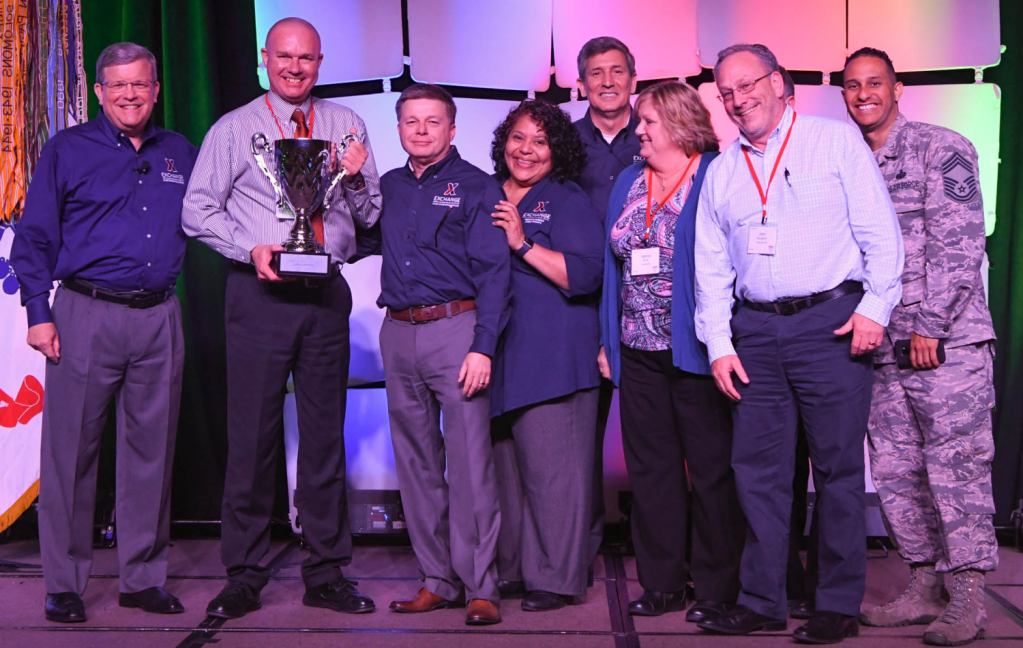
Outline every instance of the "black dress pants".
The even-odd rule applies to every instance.
[[[329,582],[340,576],[340,566],[350,563],[352,547],[347,508],[345,450],[343,433],[349,366],[349,317],[352,306],[351,292],[343,276],[338,275],[321,287],[306,287],[302,281],[273,284],[260,281],[251,269],[234,266],[229,274],[226,295],[226,319],[228,402],[228,460],[222,512],[222,558],[230,578],[260,590],[268,580],[267,570],[259,565],[268,551],[275,490],[275,466],[283,428],[283,408],[289,374],[294,378],[300,442],[295,500],[310,554],[301,567],[303,579],[309,588]]]
[[[698,599],[733,602],[738,594],[738,571],[746,527],[737,498],[731,462],[732,430],[728,403],[711,377],[683,372],[673,365],[671,351],[641,351],[622,346],[621,353],[620,402],[622,434],[627,469],[633,491],[631,522],[640,582],[645,589],[667,592],[681,591],[691,573]],[[686,567],[687,511],[690,497],[687,482],[687,467],[692,489],[692,554],[690,570]]]

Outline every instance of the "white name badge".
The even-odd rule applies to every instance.
[[[660,248],[658,247],[633,249],[631,253],[631,272],[632,276],[640,276],[658,274],[660,270],[659,264]]]
[[[748,249],[748,254],[771,255],[775,254],[777,238],[777,228],[769,225],[763,226],[752,226],[749,228]]]
[[[279,220],[293,220],[297,217],[295,214],[286,202],[282,207],[277,207],[276,211],[276,215]]]

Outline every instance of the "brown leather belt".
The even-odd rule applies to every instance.
[[[451,317],[458,314],[476,309],[476,302],[472,299],[465,299],[431,306],[414,307],[398,311],[388,308],[388,314],[392,319],[413,324],[420,324]]]
[[[863,287],[861,282],[849,280],[844,282],[835,288],[830,290],[800,298],[788,299],[765,303],[760,302],[744,301],[744,307],[764,312],[770,312],[785,316],[793,315],[821,303],[847,295],[863,293]]]

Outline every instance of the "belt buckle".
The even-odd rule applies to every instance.
[[[152,294],[147,295],[138,295],[130,297],[128,303],[129,308],[134,309],[145,309],[155,305],[155,300],[158,295]]]
[[[796,303],[793,301],[779,301],[774,304],[776,313],[783,316],[790,316],[796,314]]]
[[[408,309],[409,313],[409,322],[412,324],[423,323],[423,321],[417,322],[414,317],[414,310],[418,308],[422,310],[428,308],[427,306],[423,305],[421,306],[413,306]]]

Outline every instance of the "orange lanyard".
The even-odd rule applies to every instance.
[[[688,173],[688,172],[698,155],[694,154],[690,159],[678,182],[673,187],[665,196],[660,204],[651,212],[652,198],[652,181],[653,173],[652,168],[648,168],[648,191],[646,211],[646,228],[644,236],[644,242],[648,242],[653,218],[662,206],[675,194],[682,184]]]
[[[780,149],[773,168],[769,178],[766,192],[762,187],[751,161],[747,148],[743,146],[743,151],[752,177],[755,183],[762,201],[762,225],[766,224],[767,220],[767,196],[779,165],[781,159],[787,147],[797,115],[793,111],[793,118],[783,143]]]
[[[281,125],[269,101],[268,95],[264,95],[267,105],[278,127],[282,139],[286,139]],[[309,133],[309,138],[313,137],[312,136],[315,117],[314,109],[311,103],[310,110]]]

